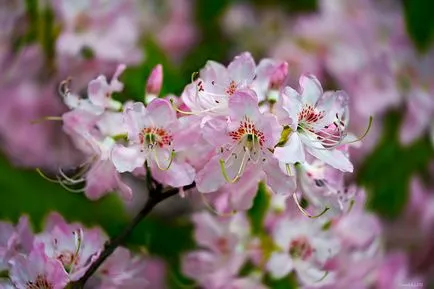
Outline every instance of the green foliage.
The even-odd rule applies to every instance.
[[[398,134],[400,125],[400,115],[396,112],[392,112],[386,117],[384,130],[382,138],[379,144],[369,157],[365,161],[359,171],[358,178],[358,182],[368,188],[369,198],[368,202],[369,208],[385,217],[392,218],[398,216],[405,206],[408,196],[409,183],[412,176],[416,174],[421,173],[425,170],[430,160],[434,159],[434,152],[431,144],[427,138],[421,139],[407,147],[403,147],[400,143]]]
[[[418,49],[422,51],[426,51],[432,44],[434,37],[434,17],[431,16],[434,10],[434,2],[430,0],[403,0],[404,13],[406,20],[407,31],[413,40]]]
[[[247,213],[251,224],[252,230],[253,235],[260,235],[263,231],[263,223],[267,210],[269,206],[270,198],[265,184],[261,182],[259,185],[257,193],[253,203],[253,207]]]
[[[274,279],[270,276],[267,274],[265,277],[264,283],[270,287],[268,288],[277,289],[297,289],[298,287],[295,274],[293,273],[292,273],[287,276],[283,278],[279,279]]]

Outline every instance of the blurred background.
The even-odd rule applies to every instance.
[[[59,82],[71,77],[73,91],[86,92],[87,82],[101,74],[111,76],[119,63],[127,64],[128,68],[121,78],[125,85],[124,92],[115,96],[121,100],[131,99],[142,100],[146,81],[152,68],[161,62],[164,72],[163,95],[172,94],[179,96],[194,72],[199,70],[210,59],[226,64],[241,51],[250,51],[257,61],[266,56],[288,61],[290,74],[289,84],[297,86],[300,73],[314,73],[328,89],[344,89],[350,96],[351,131],[359,136],[367,128],[369,117],[373,116],[373,126],[360,147],[352,147],[351,156],[357,166],[351,180],[366,188],[368,195],[368,209],[382,217],[388,248],[400,248],[409,253],[412,271],[434,277],[434,46],[434,2],[427,0],[388,1],[366,0],[250,0],[240,1],[218,0],[128,0],[122,1],[86,0],[0,0],[0,218],[15,221],[23,214],[29,215],[36,229],[40,228],[43,217],[53,210],[60,212],[67,220],[102,226],[111,235],[117,234],[140,206],[146,194],[138,181],[130,179],[138,192],[132,204],[124,204],[114,193],[94,202],[81,195],[68,192],[58,185],[48,182],[35,172],[36,167],[48,173],[80,164],[82,157],[62,131],[62,124],[55,121],[31,122],[47,116],[59,116],[67,110],[58,93]],[[180,253],[194,247],[188,213],[194,200],[178,198],[160,207],[153,217],[144,221],[128,240],[128,246],[142,248],[164,261],[170,272],[178,275]],[[179,288],[174,278],[167,278],[171,288]]]

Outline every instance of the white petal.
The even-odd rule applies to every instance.
[[[300,138],[297,132],[291,134],[287,142],[284,147],[276,147],[274,152],[274,156],[281,162],[290,164],[294,164],[298,162],[302,163],[305,162],[305,155],[303,145]]]
[[[273,278],[279,279],[287,275],[293,268],[293,263],[291,259],[288,254],[274,252],[271,256],[266,266],[267,269],[270,273]]]
[[[319,81],[315,76],[311,75],[302,75],[299,80],[300,86],[302,90],[301,95],[302,93],[302,102],[314,106],[319,98],[323,93],[323,91],[321,85]]]
[[[121,145],[118,145],[114,147],[111,155],[112,161],[118,172],[131,172],[135,169],[144,165],[146,154],[140,151],[140,147],[138,146],[129,147],[125,147]]]

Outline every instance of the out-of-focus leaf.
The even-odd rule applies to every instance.
[[[270,287],[268,288],[279,289],[295,289],[299,288],[297,283],[295,274],[293,273],[292,273],[287,276],[283,278],[277,280],[272,278],[267,274],[264,279],[264,283]]]
[[[400,123],[400,117],[398,113],[394,112],[389,114],[385,121],[384,133],[382,139],[376,149],[366,159],[359,171],[358,178],[358,182],[367,188],[369,195],[368,204],[369,208],[385,217],[392,218],[398,216],[403,209],[408,198],[408,193],[409,183],[412,176],[425,170],[430,160],[434,159],[434,152],[431,144],[427,138],[422,139],[407,147],[403,147],[399,141],[398,134]]]
[[[263,232],[263,224],[266,212],[269,206],[270,198],[267,192],[266,185],[261,182],[258,187],[258,191],[255,198],[253,203],[253,207],[247,213],[251,223],[252,231],[253,235],[258,235]]]
[[[403,0],[404,12],[405,17],[406,21],[407,30],[414,42],[417,47],[422,51],[427,50],[432,43],[434,36],[434,17],[431,16],[434,10],[434,2],[430,0]]]
[[[97,202],[92,202],[88,200],[81,194],[76,194],[68,192],[59,185],[54,183],[50,183],[39,176],[35,171],[29,170],[20,170],[13,168],[4,158],[0,158],[0,219],[9,219],[13,221],[17,221],[21,214],[28,214],[37,228],[40,228],[41,223],[45,216],[51,211],[57,211],[70,221],[79,221],[89,225],[101,225],[107,232],[112,234],[118,232],[123,226],[127,220],[127,216],[121,203],[117,196],[113,195],[108,196]]]

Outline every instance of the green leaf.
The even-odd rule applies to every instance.
[[[279,279],[273,279],[269,274],[265,275],[264,282],[269,288],[278,289],[295,289],[299,288],[298,286],[296,277],[294,273],[292,273],[287,276],[283,278]]]
[[[267,191],[266,185],[261,182],[258,187],[258,191],[254,200],[252,208],[247,212],[251,225],[253,235],[257,235],[261,234],[264,230],[263,225],[265,215],[269,206],[270,201],[270,197]]]
[[[398,216],[404,208],[408,198],[408,193],[411,176],[421,173],[426,170],[429,163],[434,157],[434,151],[430,142],[427,137],[421,139],[407,147],[403,147],[400,143],[398,135],[401,119],[400,115],[396,112],[392,112],[386,117],[383,136],[379,144],[370,155],[366,158],[359,171],[358,178],[358,183],[366,187],[368,191],[368,207],[372,210],[387,218],[394,218]]]
[[[434,10],[434,2],[430,0],[403,0],[404,13],[406,20],[406,24],[407,30],[412,39],[420,51],[425,51],[429,48],[433,41],[434,35],[434,17],[431,16]]]

